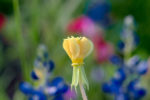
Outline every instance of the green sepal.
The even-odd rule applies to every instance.
[[[72,87],[75,87],[75,91],[79,83],[79,81],[84,85],[84,89],[86,87],[88,90],[89,88],[89,86],[88,81],[86,76],[85,71],[83,66],[75,66],[77,67],[73,67],[73,74],[72,79],[71,88],[72,90]]]
[[[80,80],[84,87],[85,89],[86,87],[89,91],[89,85],[86,75],[84,68],[84,67],[79,68],[81,69],[80,74],[80,79],[82,80]]]

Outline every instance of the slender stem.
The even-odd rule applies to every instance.
[[[18,50],[18,54],[21,62],[22,69],[23,67],[23,72],[25,79],[26,80],[30,80],[28,77],[29,68],[28,70],[29,67],[27,67],[28,65],[26,63],[25,48],[25,44],[22,32],[22,24],[20,11],[19,4],[19,0],[13,0],[14,15],[16,28],[16,36],[18,45],[17,43],[18,48],[17,46]]]
[[[83,86],[80,80],[79,82],[80,89],[82,96],[83,100],[88,100]]]

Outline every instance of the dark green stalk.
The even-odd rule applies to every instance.
[[[16,48],[20,61],[21,61],[21,65],[23,72],[23,74],[26,81],[28,78],[28,67],[25,61],[26,60],[25,57],[25,44],[22,32],[22,28],[21,17],[19,6],[19,1],[17,0],[13,0],[14,15],[14,18],[16,27],[16,31],[14,32],[16,32],[17,44],[16,42],[17,46],[16,45],[17,49]]]

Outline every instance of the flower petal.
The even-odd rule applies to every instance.
[[[69,47],[69,40],[67,39],[65,39],[63,43],[63,47],[66,52],[71,59],[72,57]]]
[[[85,58],[86,57],[92,52],[93,48],[93,43],[89,40],[87,38],[83,37],[80,41],[79,46],[80,44],[80,57],[83,58],[81,57]]]
[[[69,49],[71,53],[72,59],[72,60],[77,58],[80,52],[80,49],[78,44],[75,38],[71,37],[73,38],[69,39]]]

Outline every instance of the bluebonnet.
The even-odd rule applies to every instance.
[[[146,73],[148,69],[148,61],[146,60],[141,60],[139,56],[136,55],[130,58],[129,58],[130,53],[132,52],[139,42],[138,36],[136,36],[135,32],[135,28],[132,16],[127,16],[127,18],[125,18],[124,27],[124,33],[121,34],[121,39],[122,39],[118,45],[119,50],[120,50],[124,51],[122,52],[123,58],[120,58],[122,57],[116,55],[112,55],[112,57],[110,57],[110,61],[111,63],[116,65],[118,68],[114,74],[114,75],[110,80],[110,81],[103,83],[102,88],[103,91],[105,92],[113,95],[115,100],[139,100],[146,95],[146,89],[141,86],[140,81],[142,75],[146,74]]]
[[[110,58],[110,60],[113,64],[118,65],[122,65],[123,61],[120,57],[116,55],[112,55]]]
[[[135,28],[136,30],[136,26],[135,21],[133,17],[134,16],[128,15],[129,16],[125,17],[124,21],[123,28],[120,34],[121,39],[118,43],[118,49],[124,53],[128,53],[132,52],[139,43],[139,38],[137,34]]]
[[[140,80],[137,79],[133,80],[128,84],[127,88],[129,92],[130,93],[132,98],[136,99],[136,100],[142,97],[146,94],[146,90],[143,88],[139,86],[139,81]]]
[[[140,85],[140,79],[142,75],[146,74],[146,73],[148,69],[148,62],[146,61],[139,61],[139,59],[134,59],[138,56],[136,56],[132,58],[127,61],[129,63],[124,63],[120,66],[116,65],[119,67],[116,71],[114,75],[110,80],[110,81],[107,82],[103,84],[102,88],[104,92],[112,94],[115,96],[115,100],[139,100],[144,96],[146,95],[146,89],[145,89],[141,86]],[[132,62],[132,63],[129,62],[133,61]],[[121,98],[123,99],[118,99]]]
[[[95,2],[91,2],[94,0],[91,0],[90,4],[89,2],[90,6],[89,4],[87,10],[86,8],[86,13],[85,14],[94,21],[99,23],[104,26],[104,27],[109,25],[110,24],[110,20],[109,15],[111,8],[111,6],[109,2],[105,0],[101,1],[103,0],[100,1],[98,0]]]
[[[124,42],[120,40],[117,45],[119,50],[122,51],[124,48],[125,47],[125,43]]]
[[[21,82],[19,86],[20,90],[27,96],[28,100],[48,100],[48,98],[52,98],[54,100],[64,100],[63,94],[64,95],[68,90],[68,85],[67,85],[62,77],[56,77],[52,79],[49,78],[49,75],[50,77],[55,66],[54,62],[51,60],[50,60],[47,49],[44,45],[40,45],[38,49],[37,56],[34,63],[34,68],[31,73],[31,77],[35,82],[35,86],[33,86],[30,84],[26,82]]]
[[[33,72],[32,70],[31,75],[34,80],[38,80],[39,78],[36,74],[34,70]]]

